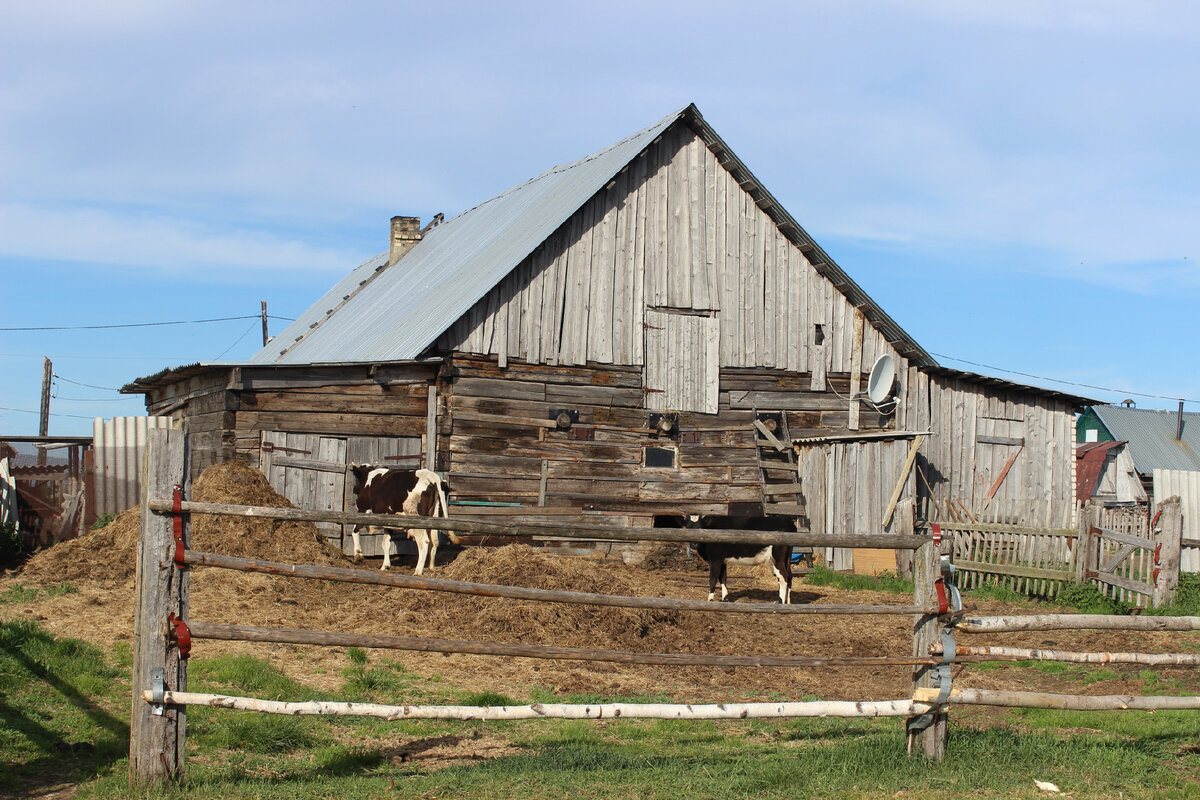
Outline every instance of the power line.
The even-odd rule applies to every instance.
[[[64,377],[56,373],[52,376],[58,380],[64,381],[75,385],[102,390],[113,391],[120,392],[119,388],[99,386],[75,381]]]
[[[248,329],[232,344],[223,351],[212,360],[216,361],[221,358],[238,344],[256,327],[256,323],[252,323]]]
[[[1193,403],[1200,403],[1200,400],[1138,392],[1125,389],[1118,389],[1057,379],[980,363],[943,354],[929,352],[933,356],[987,369],[1039,380],[1118,394],[1132,395],[1154,399],[1177,400]]]
[[[22,409],[0,406],[0,411],[9,411],[13,412],[40,415],[41,411],[33,411]],[[90,416],[84,415],[66,414],[62,414],[51,412],[49,416],[68,417],[82,419],[95,419],[94,415]]]
[[[209,323],[251,319],[260,320],[261,314],[252,315],[192,320],[95,325],[81,326],[5,327],[0,327],[0,332],[69,331],[151,327]],[[294,321],[294,318],[290,318],[268,315],[268,319],[275,319],[285,321]]]

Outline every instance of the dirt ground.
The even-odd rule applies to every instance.
[[[912,652],[911,616],[750,615],[620,609],[530,602],[249,574],[197,567],[191,577],[191,618],[198,621],[651,652],[834,656],[908,656]],[[438,675],[465,690],[497,692],[521,698],[535,686],[561,694],[669,696],[681,701],[800,699],[886,700],[911,696],[910,667],[784,668],[639,667],[606,663],[377,651],[371,656],[395,659],[417,674]],[[0,587],[74,585],[79,591],[27,604],[0,604],[0,618],[32,617],[52,631],[103,645],[132,640],[135,552],[139,521],[135,508],[102,529],[36,554],[18,573],[0,576]],[[478,582],[614,594],[704,599],[708,578],[702,564],[686,560],[678,549],[664,548],[638,567],[611,558],[566,556],[522,545],[442,552],[433,576]],[[350,566],[354,563],[323,543],[311,524],[196,515],[192,525],[191,549],[285,562]],[[1179,638],[1200,642],[1197,634],[1066,631],[958,637],[960,644],[1038,647],[1080,651],[1179,652]],[[196,641],[192,649],[196,658],[234,652],[261,655],[300,683],[334,690],[340,683],[339,670],[348,663],[344,648]],[[1141,667],[1116,665],[1113,678],[1083,686],[1078,680],[1037,670],[983,670],[960,664],[955,686],[1094,694],[1141,693]],[[199,501],[288,507],[254,468],[225,463],[208,469],[195,484],[192,497]],[[888,593],[829,589],[796,581],[792,603],[909,605],[912,598]],[[731,598],[736,602],[774,600],[775,584],[764,569],[730,568]],[[1180,680],[1191,692],[1200,693],[1200,676],[1191,668],[1157,668],[1162,680]],[[1032,613],[1028,607],[968,599],[969,610],[984,614]],[[411,573],[411,560],[392,570]]]

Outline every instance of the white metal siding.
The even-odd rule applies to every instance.
[[[170,428],[172,424],[170,417],[135,417],[95,418],[93,423],[94,479],[95,514],[117,513],[140,504],[140,482],[142,459],[148,430],[154,428]]]
[[[16,487],[10,471],[8,458],[2,458],[0,462],[0,524],[11,523],[18,524],[18,514],[16,508]]]
[[[1200,472],[1190,471],[1155,469],[1153,473],[1153,483],[1154,501],[1156,505],[1169,497],[1180,496],[1183,521],[1183,538],[1200,538]],[[1186,547],[1181,550],[1181,572],[1200,572],[1200,548]]]

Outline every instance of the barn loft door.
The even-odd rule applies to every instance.
[[[348,496],[353,488],[347,478],[348,466],[355,463],[414,468],[421,466],[421,439],[417,437],[342,437],[272,431],[262,433],[260,467],[273,489],[298,507],[323,510],[355,511],[354,499]],[[316,526],[331,543],[349,554],[353,549],[349,529],[337,523],[316,522]],[[361,536],[363,551],[366,556],[382,555],[382,537]]]
[[[714,414],[718,412],[719,370],[719,319],[715,314],[647,308],[645,312],[645,355],[643,379],[646,409],[659,411],[688,411]]]

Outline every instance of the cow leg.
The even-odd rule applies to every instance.
[[[429,531],[425,530],[414,530],[409,532],[414,540],[418,550],[415,574],[419,575],[423,574],[424,566],[430,545],[429,540]]]
[[[721,589],[721,600],[722,602],[726,601],[728,596],[727,581],[727,565],[725,561],[721,561],[719,573],[719,581]]]
[[[790,560],[791,556],[791,547],[773,547],[773,555],[772,570],[779,583],[779,595],[781,604],[790,604],[790,598],[792,575]]]
[[[362,554],[360,538],[359,526],[355,525],[352,529],[353,553],[353,557],[357,559],[362,559]]]
[[[719,580],[720,573],[723,568],[723,562],[710,562],[709,588],[708,601],[713,601],[715,598],[716,587]]]
[[[394,548],[394,544],[391,531],[387,529],[383,529],[384,536],[383,549],[384,559],[381,567],[381,571],[386,571],[390,568],[391,562],[391,553]]]
[[[435,565],[440,536],[440,532],[436,530],[427,530],[427,537],[429,544],[429,550],[428,567],[432,570]]]

